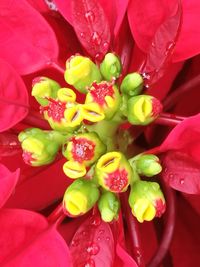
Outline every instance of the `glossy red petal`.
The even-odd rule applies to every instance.
[[[129,19],[134,38],[136,42],[141,49],[147,53],[146,58],[141,71],[146,74],[147,84],[150,85],[156,82],[159,78],[163,76],[172,54],[178,36],[181,23],[181,13],[182,15],[181,5],[179,1],[169,1],[165,3],[161,3],[156,0],[152,1],[146,1],[142,2],[138,0],[131,2],[129,13]],[[168,5],[165,7],[166,3]],[[157,12],[162,11],[159,13]]]
[[[174,62],[184,60],[200,53],[200,28],[197,26],[199,22],[200,5],[200,1],[196,0],[192,0],[188,1],[186,0],[182,0],[183,13],[183,17],[181,29],[179,37],[177,42],[173,58]]]
[[[58,266],[62,267],[71,266],[71,264],[68,247],[62,238],[58,233],[54,226],[48,228],[48,223],[44,217],[36,213],[24,210],[5,210],[0,211],[0,225],[1,229],[0,242],[1,251],[0,256],[0,263],[2,267],[30,267],[34,266],[41,267],[53,267]]]
[[[3,164],[0,164],[0,208],[3,206],[13,192],[17,183],[20,173],[20,169],[18,169],[14,172],[10,172]]]
[[[62,170],[62,166],[66,160],[62,158],[62,160],[50,165],[42,167],[29,167],[23,170],[22,169],[21,177],[22,181],[17,186],[15,192],[6,204],[6,207],[31,209],[32,210],[39,210],[43,209],[62,198],[65,191],[68,186],[73,180],[66,177]]]
[[[21,74],[27,74],[33,72],[42,68],[51,60],[55,60],[58,55],[58,47],[55,35],[52,29],[41,15],[31,6],[24,0],[19,1],[5,0],[0,0],[0,40],[1,38],[0,47],[0,57],[7,61]]]
[[[176,151],[168,151],[162,160],[162,166],[164,170],[162,174],[163,179],[173,188],[182,192],[184,192],[190,194],[200,194],[200,162],[196,162],[192,157],[185,153]]]
[[[19,141],[17,135],[6,132],[2,133],[0,133],[0,158],[2,157],[6,157],[10,156],[15,155],[21,152],[21,146]]]
[[[29,106],[28,105],[28,96],[27,91],[22,79],[12,67],[1,59],[0,60],[0,70],[1,68],[0,77],[0,118],[1,116],[0,132],[4,131],[10,128],[16,124],[20,121],[27,115]]]
[[[72,14],[73,26],[80,42],[90,56],[95,59],[100,60],[105,54],[108,50],[110,45],[110,26],[108,20],[102,7],[97,0],[81,0],[77,1],[73,0],[71,2]]]
[[[101,221],[100,216],[95,215],[85,220],[81,225],[75,234],[71,243],[70,248],[70,252],[72,256],[74,266],[87,266],[103,267],[101,266],[111,267],[113,266],[114,256],[114,242],[112,233],[109,224],[105,223],[106,222]]]
[[[200,134],[200,115],[196,115],[185,120],[174,128],[167,137],[163,143],[160,147],[160,151],[163,153],[163,157],[162,164],[164,168],[162,174],[163,177],[169,185],[178,190],[186,193],[195,194],[199,194],[200,192]]]

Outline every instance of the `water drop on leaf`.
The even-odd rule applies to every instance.
[[[93,23],[95,19],[95,16],[93,12],[91,11],[89,11],[85,13],[85,17],[86,19],[89,23]]]

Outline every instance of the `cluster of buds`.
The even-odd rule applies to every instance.
[[[29,129],[20,133],[19,139],[22,144],[23,156],[26,163],[33,166],[39,166],[51,163],[60,150],[66,161],[63,166],[63,170],[66,176],[74,180],[65,192],[63,200],[63,209],[68,216],[75,217],[86,213],[97,203],[102,219],[107,222],[117,219],[120,208],[120,203],[118,195],[126,191],[130,186],[129,202],[133,215],[141,222],[145,220],[151,220],[156,216],[160,216],[165,210],[165,200],[158,183],[140,180],[140,176],[150,177],[158,174],[162,169],[158,158],[153,155],[140,155],[128,160],[126,156],[115,148],[115,127],[126,121],[134,125],[146,125],[154,121],[159,115],[162,109],[160,102],[152,96],[141,94],[143,89],[143,77],[138,73],[129,73],[122,81],[121,86],[118,80],[122,72],[122,65],[118,56],[113,53],[108,53],[100,65],[95,64],[90,58],[79,55],[74,55],[67,60],[64,78],[69,85],[85,95],[83,103],[78,103],[75,90],[68,88],[62,88],[58,83],[47,77],[39,77],[34,79],[33,83],[32,94],[40,105],[40,111],[51,127],[53,131],[43,131],[37,128]]]

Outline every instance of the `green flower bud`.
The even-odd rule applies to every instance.
[[[56,99],[57,96],[57,92],[60,87],[60,85],[56,82],[53,80],[46,77],[38,77],[34,79],[32,83],[32,96],[34,96],[37,101],[41,106],[45,106],[49,104],[48,98]]]
[[[127,114],[129,122],[134,125],[147,125],[154,121],[159,115],[161,113],[162,109],[162,105],[159,100],[152,96],[146,95],[138,95],[140,96],[131,97],[128,101],[128,114]]]
[[[119,77],[121,73],[121,69],[122,69],[120,60],[116,55],[112,53],[107,53],[109,54],[106,54],[104,59],[100,65],[100,69],[101,73],[103,76],[107,81],[111,81],[114,77],[115,79]]]
[[[23,152],[23,158],[26,164],[33,166],[40,166],[48,164],[52,162],[53,162],[62,143],[64,138],[62,135],[57,132],[51,131],[42,131],[41,129],[35,128],[30,128],[32,129],[27,129],[19,134],[18,138],[21,143],[22,148]]]
[[[69,216],[74,217],[82,215],[86,213],[94,206],[97,201],[99,197],[99,191],[97,187],[94,183],[89,180],[79,179],[77,179],[69,186],[65,192],[63,199],[63,208],[65,213]]]
[[[75,104],[77,103],[68,102],[68,103],[57,100],[49,99],[49,103],[48,106],[42,107],[41,110],[43,113],[44,117],[48,122],[50,124],[51,128],[58,131],[67,132],[72,132],[80,127],[82,123],[83,119],[82,113],[81,110],[81,105]]]
[[[91,133],[86,133],[74,135],[73,137],[69,139],[67,143],[64,144],[63,149],[63,155],[69,160],[64,164],[63,169],[64,173],[70,178],[74,179],[82,177],[86,174],[86,167],[90,166],[106,151],[106,147],[95,132],[89,132]]]
[[[119,91],[116,85],[113,85],[113,83],[103,81],[99,83],[94,82],[90,88],[88,89],[89,91],[87,94],[85,102],[86,104],[93,103],[97,104],[104,114],[106,119],[111,119],[119,108],[120,104],[121,97],[120,96]]]
[[[119,208],[120,210],[120,204],[119,200],[115,194],[111,192],[103,192],[103,193],[100,197],[99,201],[98,202],[98,207],[101,214],[101,216],[102,220],[106,222],[110,222],[118,218]]]
[[[66,62],[66,64],[65,79],[68,84],[72,85],[79,91],[83,93],[87,93],[87,87],[91,85],[93,81],[100,82],[101,80],[101,76],[100,72],[98,68],[89,58],[78,55],[77,55],[70,57]]]
[[[162,167],[159,161],[159,158],[156,156],[152,154],[146,154],[139,156],[135,162],[136,166],[136,169],[139,174],[142,175],[149,177],[151,177],[158,174],[162,171]]]
[[[143,88],[143,78],[139,73],[135,72],[127,75],[126,76],[123,80],[121,84],[120,88],[123,94],[126,94],[130,96],[135,96],[141,93],[141,92]]]
[[[128,161],[122,153],[118,152],[108,152],[99,159],[96,165],[95,170],[95,174],[98,180],[98,183],[104,188],[109,191],[117,193],[124,192],[126,191],[130,183],[132,174],[132,170],[130,165]]]
[[[68,142],[64,144],[63,149],[63,155],[69,160],[75,161],[85,165],[86,166],[91,166],[101,155],[105,153],[106,149],[106,147],[99,137],[95,132],[91,132],[89,133],[85,133],[74,135],[74,136],[70,138]]]
[[[154,182],[141,181],[137,181],[132,185],[131,190],[129,197],[129,204],[132,210],[132,214],[136,217],[139,222],[147,221],[151,221],[154,217],[161,217],[161,215],[165,212],[166,206],[164,197],[162,192],[158,183]]]

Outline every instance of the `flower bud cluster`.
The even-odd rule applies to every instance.
[[[29,129],[20,133],[19,138],[22,145],[24,161],[32,166],[41,166],[52,162],[60,150],[66,161],[63,166],[63,170],[66,176],[74,180],[65,192],[63,200],[63,210],[69,216],[74,217],[87,213],[96,203],[103,221],[110,222],[118,217],[120,203],[118,195],[128,190],[130,185],[129,203],[133,214],[140,222],[152,219],[156,216],[160,216],[164,211],[165,204],[163,195],[158,184],[152,182],[140,181],[140,176],[150,177],[159,173],[162,169],[158,158],[153,155],[140,155],[128,160],[126,156],[115,148],[115,129],[121,123],[127,121],[134,125],[146,125],[152,122],[161,112],[162,106],[156,98],[148,95],[140,95],[143,89],[143,77],[138,73],[131,73],[126,76],[120,86],[118,80],[122,71],[122,65],[118,56],[113,53],[108,53],[98,67],[90,58],[79,55],[74,55],[67,60],[64,78],[69,85],[85,95],[83,103],[78,103],[75,91],[70,88],[63,88],[55,81],[46,77],[35,78],[33,82],[32,94],[40,105],[40,111],[51,127],[53,131],[43,131],[37,128]]]

